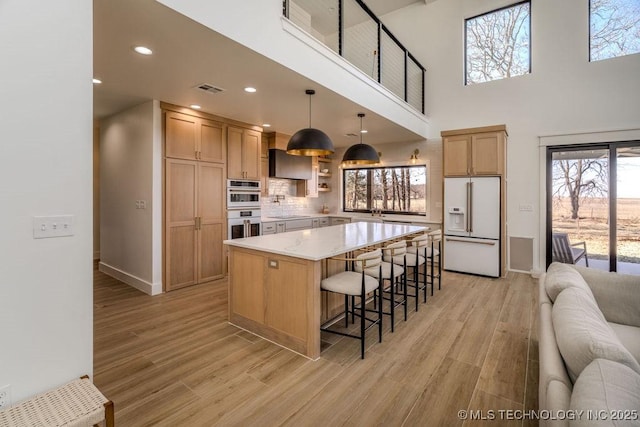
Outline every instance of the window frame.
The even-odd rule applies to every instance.
[[[528,18],[529,24],[528,47],[529,45],[528,64],[528,68],[527,73],[521,75],[509,77],[509,78],[522,76],[532,73],[532,29],[531,25],[532,9],[532,0],[523,0],[502,7],[469,17],[464,19],[464,33],[463,37],[464,47],[464,66],[463,70],[464,78],[464,86],[469,86],[467,69],[468,63],[468,53],[467,38],[468,34],[467,27],[467,22],[474,19],[514,7],[527,3],[529,4],[529,13]],[[481,83],[487,83],[498,80],[505,80],[506,78],[489,80]],[[472,83],[476,85],[480,83]]]
[[[587,41],[588,45],[588,63],[604,61],[631,55],[640,54],[640,52],[628,53],[621,55],[612,56],[605,58],[597,59],[593,59],[592,52],[592,6],[592,0],[588,0],[587,5],[588,11],[587,9],[588,19],[588,37]]]
[[[429,162],[417,164],[399,164],[397,165],[391,164],[379,166],[353,167],[343,167],[341,177],[342,182],[341,189],[341,199],[342,211],[346,213],[372,213],[372,195],[373,171],[377,169],[392,169],[403,168],[408,169],[420,167],[424,167],[425,177],[425,182],[424,186],[425,196],[425,210],[420,212],[397,211],[391,210],[382,210],[381,214],[395,215],[428,216],[430,211],[429,206],[430,180],[429,173]],[[355,171],[353,170],[367,171],[367,209],[346,209],[345,199],[346,195],[346,179],[345,175],[347,171]]]

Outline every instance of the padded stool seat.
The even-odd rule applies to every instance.
[[[362,273],[351,271],[345,271],[326,278],[321,281],[321,289],[332,292],[353,296],[357,296],[361,295]],[[379,286],[378,280],[369,275],[364,274],[365,293],[374,292]]]

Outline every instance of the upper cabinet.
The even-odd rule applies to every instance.
[[[261,150],[261,133],[257,131],[229,126],[227,129],[227,168],[228,178],[260,180]]]
[[[444,176],[464,176],[501,175],[505,174],[506,142],[507,134],[505,125],[455,130],[440,132],[443,139],[443,162]]]
[[[226,155],[225,124],[202,118],[171,111],[167,111],[165,115],[165,157],[189,160],[198,160],[216,163],[225,163]]]

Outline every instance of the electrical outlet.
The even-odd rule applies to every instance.
[[[11,406],[11,387],[10,385],[6,385],[2,387],[0,387],[0,410],[8,408]]]

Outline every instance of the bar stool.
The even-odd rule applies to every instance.
[[[413,268],[413,286],[415,290],[413,295],[409,294],[409,296],[415,297],[415,310],[418,311],[419,306],[418,301],[419,295],[419,291],[423,290],[423,302],[427,302],[428,277],[427,268],[427,261],[433,254],[432,248],[429,247],[430,238],[428,234],[421,234],[408,240],[407,253],[407,264]],[[423,266],[421,274],[419,266]],[[422,284],[419,282],[422,276]]]
[[[355,258],[366,262],[366,266],[357,263],[355,266],[355,271],[361,271],[368,275],[376,278],[381,281],[382,290],[380,293],[380,299],[378,302],[378,292],[374,293],[374,307],[379,306],[378,308],[382,307],[383,297],[383,293],[386,289],[389,294],[390,308],[389,312],[383,312],[383,314],[389,315],[391,319],[391,332],[394,332],[395,314],[395,309],[397,305],[405,305],[405,321],[407,317],[406,301],[407,299],[405,286],[405,294],[403,300],[397,301],[395,290],[395,285],[400,277],[404,277],[405,269],[392,263],[383,261],[381,249],[377,249],[359,255]],[[390,285],[387,289],[384,285],[385,280],[389,281]]]
[[[352,318],[355,314],[360,317],[360,335],[355,335],[326,328],[321,327],[321,331],[327,332],[361,340],[361,358],[364,359],[365,349],[365,334],[367,330],[377,324],[379,329],[378,334],[380,343],[382,340],[382,305],[378,306],[378,317],[375,319],[367,318],[366,299],[367,294],[376,291],[382,292],[382,280],[377,280],[373,277],[362,272],[353,271],[354,266],[360,264],[360,268],[363,270],[367,268],[375,268],[374,261],[360,260],[353,258],[329,258],[335,260],[341,260],[346,262],[348,269],[351,265],[352,270],[344,271],[328,277],[321,281],[321,289],[326,291],[345,295],[345,314],[346,326],[348,326],[349,302],[349,296],[353,297],[351,310]],[[356,313],[355,298],[356,296],[360,298],[360,312]],[[377,268],[381,269],[380,264]],[[369,321],[369,325],[365,324]]]
[[[403,304],[404,310],[404,320],[407,321],[407,302],[408,298],[407,289],[407,273],[406,242],[401,240],[390,244],[382,248],[383,257],[383,261],[390,263],[392,267],[395,266],[402,269],[402,280],[403,298],[399,302],[396,298],[395,288],[398,282],[395,276],[390,288],[391,313],[392,325],[392,330],[393,332],[394,312],[395,307]]]
[[[430,244],[431,251],[430,264],[431,290],[431,295],[433,295],[434,282],[436,278],[438,282],[438,290],[441,290],[441,252],[442,230],[435,230],[428,233]],[[434,266],[438,266],[435,275],[434,273]]]

